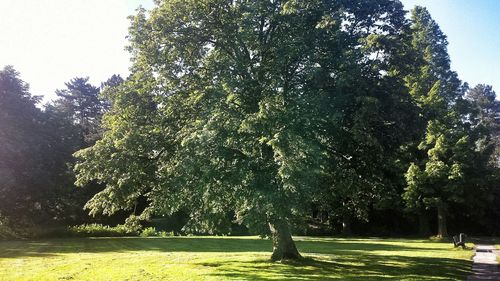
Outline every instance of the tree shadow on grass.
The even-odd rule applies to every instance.
[[[50,239],[31,241],[14,241],[0,242],[0,257],[7,258],[38,256],[47,256],[71,253],[96,253],[142,251],[177,252],[271,252],[271,242],[266,239],[260,239],[253,237],[224,237],[181,237],[159,238],[117,237],[111,238],[84,238]],[[315,240],[303,240],[299,239],[297,245],[300,250],[305,253],[331,254],[333,250],[337,254],[347,254],[358,251],[420,251],[443,250],[438,248],[425,248],[373,242],[351,242],[331,240],[327,241]]]
[[[296,241],[298,247],[304,248],[305,252],[324,253],[328,253],[332,249],[340,249],[348,251],[366,251],[367,249],[371,251],[430,251],[443,250],[443,248],[435,247],[416,247],[412,245],[414,243],[407,243],[403,245],[399,245],[389,244],[386,242],[394,242],[394,240],[383,241],[385,243],[378,242],[377,240],[369,241],[366,239],[360,240],[360,242],[356,242],[356,240],[348,241],[344,240],[336,241],[324,241],[316,239],[308,239],[306,240],[300,240]]]
[[[72,253],[113,253],[143,251],[163,252],[218,253],[241,253],[242,255],[227,256],[215,255],[213,260],[193,262],[199,266],[213,268],[210,274],[220,278],[243,280],[291,280],[304,281],[329,280],[461,280],[470,273],[471,262],[467,260],[435,257],[414,257],[412,252],[428,253],[432,255],[431,251],[448,251],[445,249],[428,245],[417,247],[412,243],[395,245],[379,240],[347,240],[298,238],[297,245],[306,258],[298,262],[271,263],[265,256],[271,252],[271,241],[252,237],[192,237],[146,238],[129,237],[131,238],[96,238],[52,239],[32,241],[14,241],[0,242],[0,258],[44,257]],[[247,260],[238,260],[252,252],[262,254]]]
[[[445,258],[389,256],[379,255],[369,255],[354,254],[342,256],[314,258],[307,257],[299,262],[277,264],[271,263],[266,260],[239,262],[237,266],[233,267],[220,263],[200,263],[200,265],[218,268],[210,275],[220,278],[226,278],[232,280],[285,280],[308,281],[331,280],[453,280],[463,280],[470,272],[471,262],[465,260]]]
[[[201,238],[193,237],[149,238],[129,237],[113,237],[111,238],[83,238],[51,239],[31,241],[14,241],[0,242],[0,258],[10,258],[40,256],[48,256],[72,253],[99,253],[141,251],[174,252],[269,252],[271,248],[270,241],[264,239],[246,238],[228,238],[206,237]]]

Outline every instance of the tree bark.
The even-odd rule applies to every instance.
[[[270,227],[273,250],[271,260],[276,261],[287,259],[300,259],[301,257],[292,238],[290,230],[288,225],[286,221],[282,220],[276,220],[278,221],[269,222],[269,227]]]
[[[425,212],[424,211],[420,211],[418,214],[419,230],[419,235],[426,237],[426,236],[430,236],[431,232],[430,229],[429,220]]]
[[[446,220],[446,211],[444,207],[445,206],[439,205],[437,206],[438,224],[438,237],[443,238],[448,236]]]
[[[352,235],[351,220],[349,216],[347,215],[343,215],[342,220],[342,235],[344,235],[348,236]]]

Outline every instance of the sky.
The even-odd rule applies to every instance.
[[[75,77],[90,77],[91,83],[97,86],[115,73],[127,77],[130,57],[124,49],[127,43],[126,37],[129,24],[127,17],[132,14],[139,5],[149,8],[153,7],[152,0],[0,0],[0,69],[7,65],[13,65],[21,74],[21,78],[30,84],[32,94],[45,96],[45,101],[53,99],[55,90],[64,88],[64,83]],[[457,71],[461,79],[472,85],[482,83],[491,84],[500,96],[500,0],[402,0],[406,10],[416,5],[427,7],[433,17],[448,37],[452,69]]]
[[[497,94],[497,99],[500,99],[500,0],[402,0],[406,10],[408,10],[417,5],[426,7],[430,11],[431,15],[439,25],[441,29],[448,38],[448,50],[451,60],[451,66],[453,70],[457,72],[462,81],[467,82],[472,86],[480,83],[492,85]]]
[[[124,49],[127,43],[126,36],[128,31],[129,21],[126,16],[134,14],[137,7],[141,4],[148,9],[152,6],[152,1],[128,0],[0,0],[0,69],[7,65],[12,65],[21,75],[21,79],[29,83],[32,95],[44,95],[46,101],[55,97],[55,90],[65,88],[64,83],[75,77],[90,77],[90,82],[97,87],[115,73],[127,77],[130,57]]]

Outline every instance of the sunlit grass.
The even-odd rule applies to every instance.
[[[425,240],[390,239],[352,239],[296,237],[297,245],[305,257],[304,261],[289,263],[273,263],[269,262],[270,252],[270,242],[256,237],[173,237],[169,238],[129,238],[61,239],[30,241],[14,241],[0,242],[0,280],[300,280],[304,281],[313,280],[465,280],[465,276],[470,272],[472,251],[454,249],[452,243],[442,243]]]
[[[500,265],[500,238],[496,238],[495,241],[496,245],[495,245],[498,250],[497,259],[497,260]]]

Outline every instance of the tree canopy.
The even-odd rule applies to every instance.
[[[143,213],[145,218],[152,214],[170,214],[184,207],[191,211],[189,228],[214,232],[227,225],[228,211],[234,212],[234,219],[264,233],[271,232],[274,248],[273,259],[299,257],[290,236],[289,224],[301,223],[315,200],[324,206],[341,205],[349,209],[345,214],[362,213],[373,204],[392,194],[388,179],[402,166],[397,163],[398,150],[412,134],[410,127],[419,107],[431,129],[439,127],[438,120],[460,94],[460,82],[450,70],[445,38],[425,10],[418,8],[413,12],[413,24],[409,26],[400,1],[307,1],[160,1],[148,15],[143,9],[132,18],[129,49],[133,56],[133,73],[110,98],[113,108],[104,118],[105,134],[95,146],[78,152],[78,185],[97,180],[107,187],[86,204],[91,212],[112,214],[121,209],[131,209],[142,196],[150,203]],[[400,63],[405,57],[414,59],[415,65]]]

